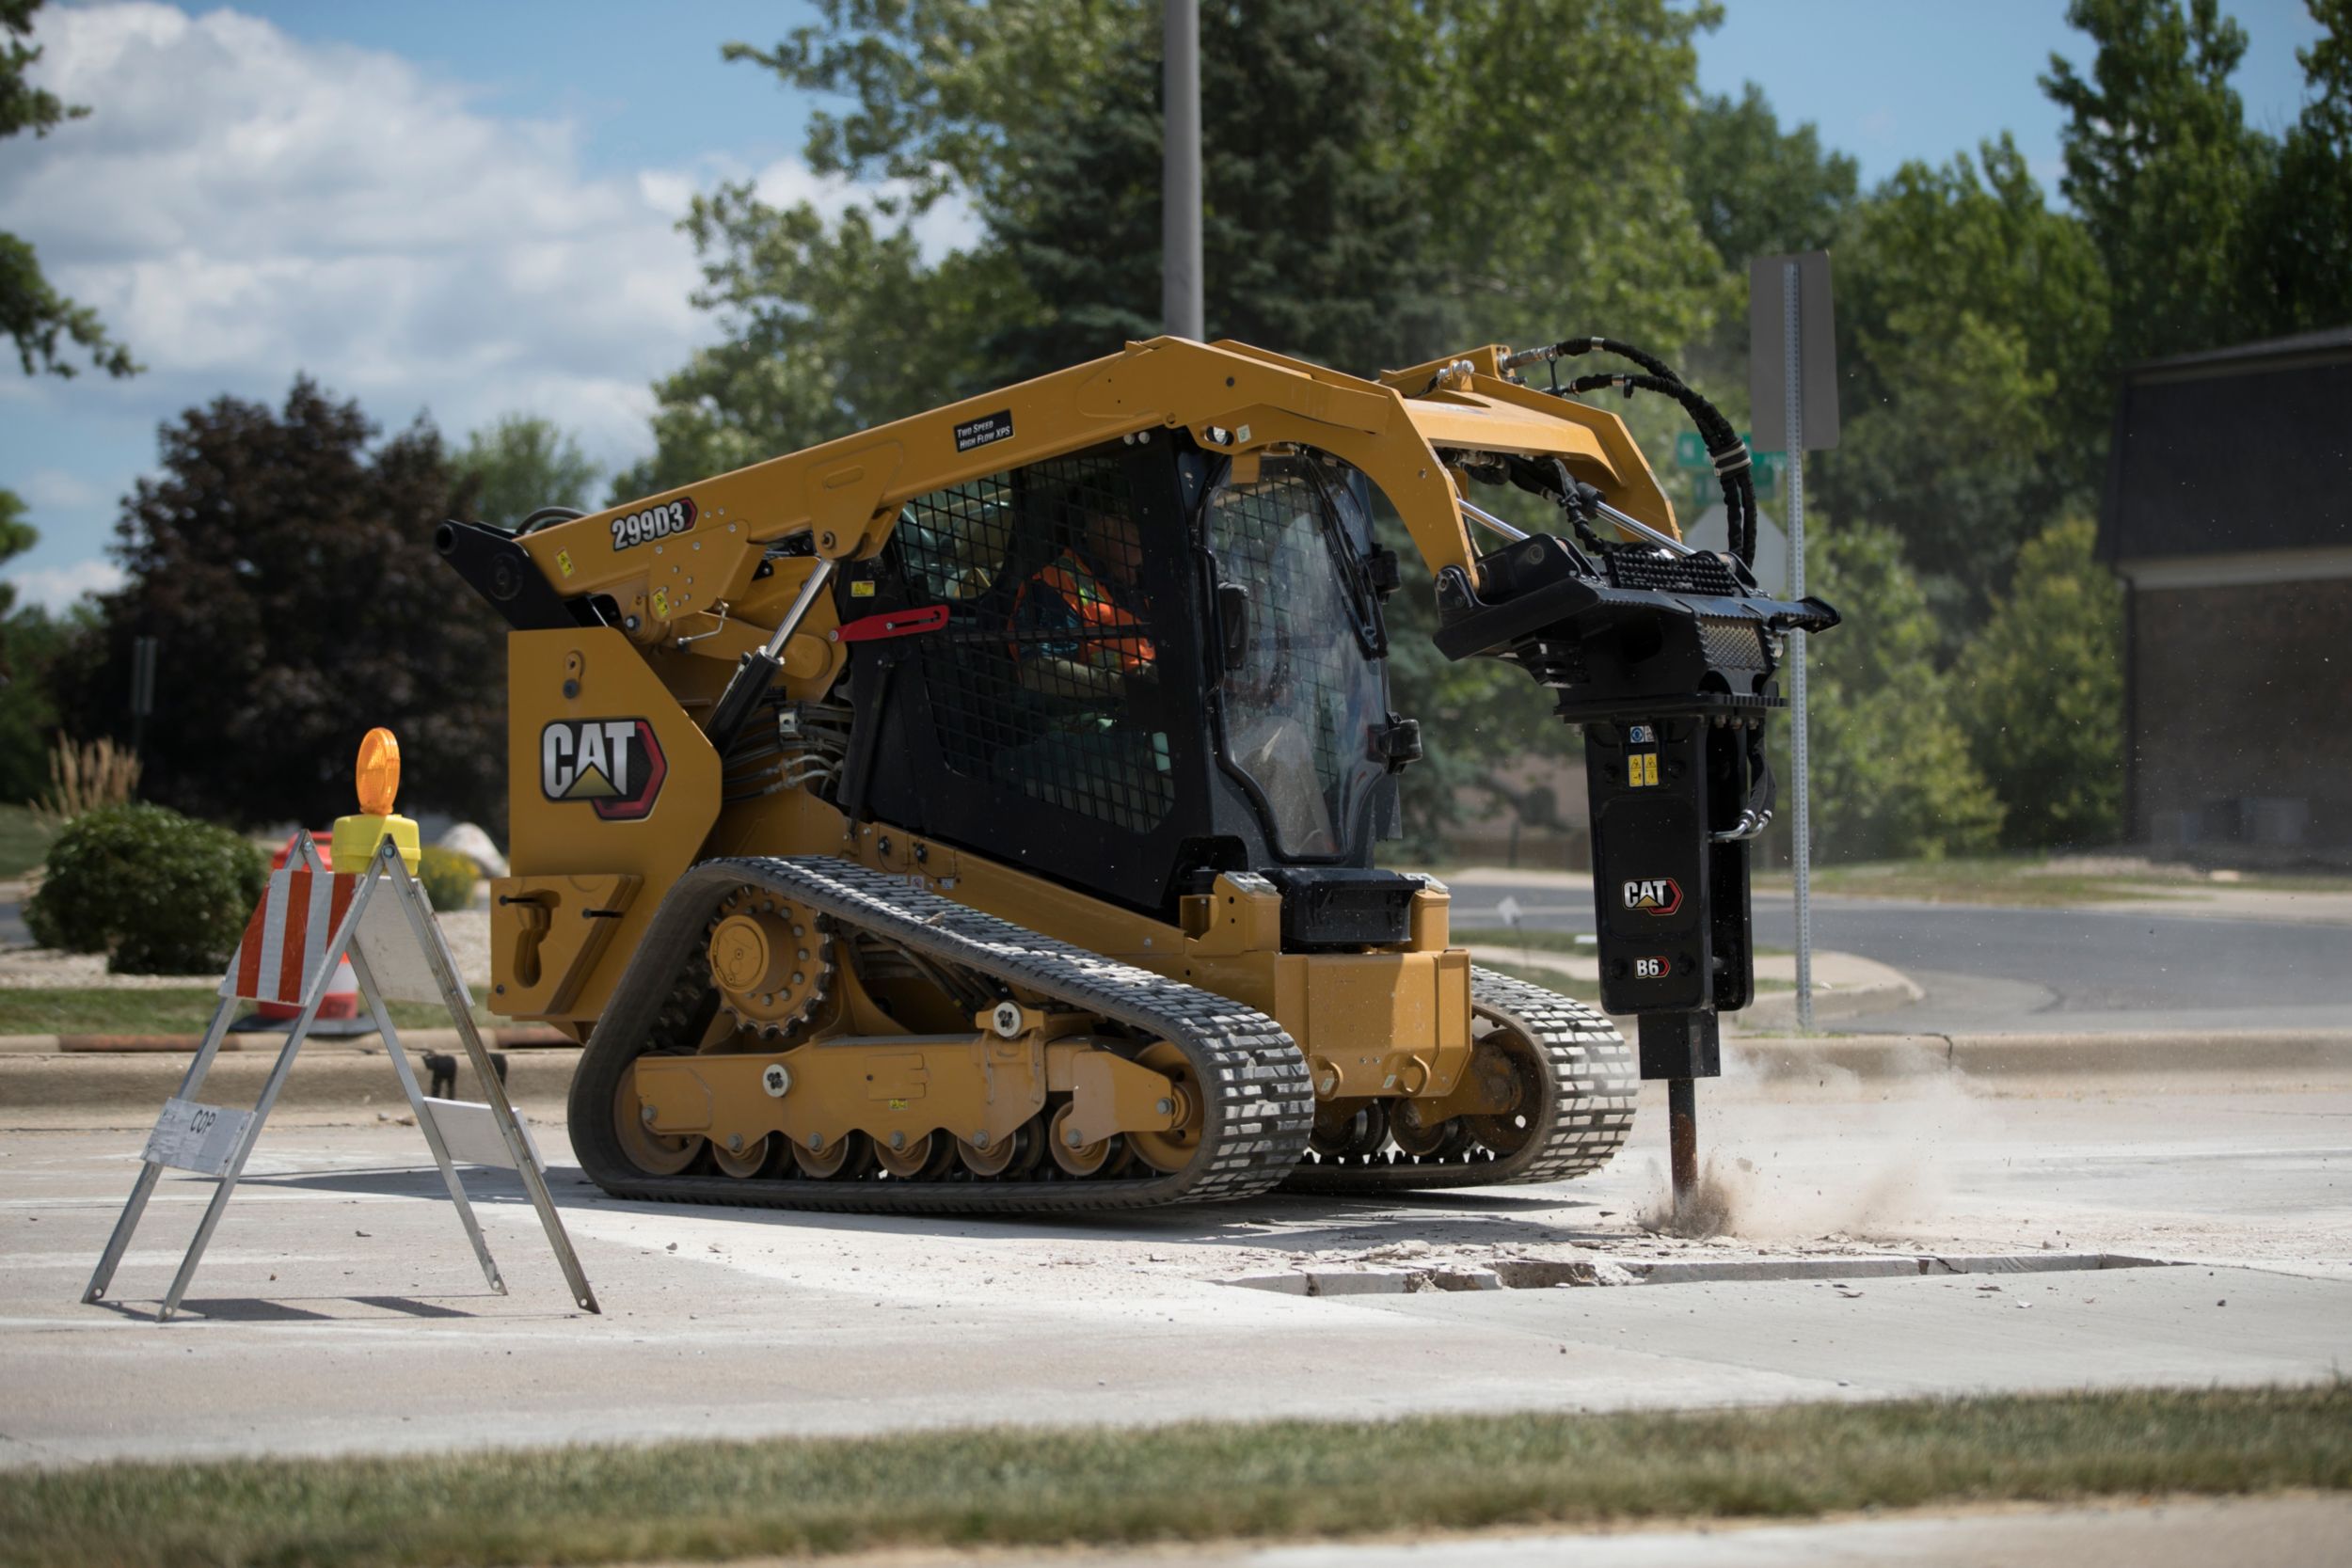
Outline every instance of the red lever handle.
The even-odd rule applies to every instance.
[[[841,625],[829,633],[829,640],[835,642],[854,642],[907,636],[943,629],[948,625],[949,608],[944,604],[920,609],[879,613]]]

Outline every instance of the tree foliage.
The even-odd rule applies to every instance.
[[[46,784],[46,752],[58,719],[50,683],[50,672],[65,653],[76,629],[72,623],[53,617],[40,606],[17,607],[15,585],[0,580],[0,800],[12,802],[33,800]],[[31,547],[38,540],[37,531],[24,520],[24,504],[14,493],[0,488],[0,566]]]
[[[2246,31],[2207,0],[2071,0],[2067,18],[2097,46],[2087,75],[2056,55],[2041,84],[2070,119],[2063,134],[2066,172],[2060,186],[2104,260],[2113,294],[2111,363],[2132,362],[2343,322],[2352,305],[2346,215],[2352,207],[2352,8],[2343,0],[2306,0],[2324,37],[2298,54],[2312,96],[2283,142],[2245,124],[2242,101],[2227,82],[2247,50]]]
[[[1680,161],[1687,196],[1699,229],[1723,265],[1724,278],[1737,294],[1744,290],[1747,263],[1756,257],[1828,246],[1836,236],[1858,194],[1858,164],[1851,155],[1824,150],[1811,122],[1784,132],[1761,87],[1751,81],[1739,97],[1713,94],[1701,100],[1691,117]]]
[[[1206,332],[1366,372],[1443,352],[1448,327],[1431,294],[1428,210],[1383,166],[1383,141],[1404,116],[1385,73],[1385,43],[1374,16],[1352,0],[1284,0],[1280,5],[1210,5],[1200,16],[1203,56],[1221,63],[1202,80]],[[1012,158],[992,194],[991,240],[1007,253],[1039,310],[990,337],[987,375],[1009,381],[1078,363],[1161,331],[1162,132],[1158,51],[1127,50],[1096,76],[1093,91],[1009,139]]]
[[[143,794],[194,815],[246,826],[297,820],[316,827],[351,809],[351,761],[367,728],[389,724],[409,758],[403,802],[499,823],[504,816],[503,626],[468,603],[431,546],[434,528],[471,504],[451,470],[439,436],[422,421],[381,443],[356,404],[336,402],[308,379],[296,379],[281,409],[223,396],[162,429],[162,469],[126,499],[114,551],[127,580],[99,601],[103,625],[85,660],[66,676],[63,706],[82,732],[122,731],[134,638],[160,639],[157,707],[145,731]]]
[[[1000,254],[958,252],[934,264],[926,261],[913,230],[867,208],[853,208],[831,223],[808,203],[781,209],[760,201],[749,185],[734,185],[696,198],[683,226],[701,256],[705,281],[694,303],[717,315],[725,336],[656,386],[655,453],[614,478],[612,494],[616,502],[749,465],[946,402],[977,388],[981,379],[978,334],[1026,307],[1013,270]]]
[[[519,526],[533,512],[545,506],[584,507],[588,504],[600,472],[572,436],[546,419],[521,414],[508,414],[472,434],[452,461],[454,471],[471,483],[474,503],[474,519],[510,530]]]
[[[1893,531],[1867,525],[1826,525],[1808,540],[1809,587],[1848,613],[1845,624],[1808,641],[1811,714],[1812,818],[1817,853],[1830,860],[1865,860],[1916,855],[1932,858],[1982,851],[1994,846],[2003,820],[2000,800],[1971,757],[1966,737],[1952,716],[1949,678],[1938,666],[1939,627]]]
[[[109,337],[95,310],[58,293],[45,277],[33,246],[16,235],[0,232],[0,327],[13,340],[24,374],[45,372],[71,378],[78,368],[59,352],[67,342],[83,350],[95,367],[114,376],[130,375],[139,369],[125,347]],[[33,31],[33,16],[44,0],[0,0],[0,139],[29,129],[39,138],[62,122],[88,115],[87,106],[64,104],[56,95],[28,84],[25,72],[41,57],[42,50],[26,42]]]
[[[2005,594],[1954,671],[1955,711],[1968,736],[1971,753],[2006,805],[2004,842],[2020,847],[2084,846],[2108,841],[2120,828],[2122,755],[2122,589],[2110,572],[2093,558],[2095,524],[2085,516],[2056,523],[2023,547],[2009,594]]]
[[[1848,423],[1840,449],[1819,461],[1820,494],[1833,515],[1865,515],[1895,531],[1957,631],[1980,619],[2018,546],[2065,505],[2082,505],[2097,474],[2111,406],[2101,367],[2107,346],[2107,283],[2082,225],[2047,206],[2014,143],[2006,135],[1940,167],[1907,163],[1853,214],[1838,256],[1837,323]]]

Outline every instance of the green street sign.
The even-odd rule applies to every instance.
[[[1677,434],[1674,464],[1680,468],[1705,469],[1713,467],[1711,460],[1708,455],[1702,439],[1696,432],[1686,431]]]

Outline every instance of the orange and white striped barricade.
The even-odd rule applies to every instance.
[[[471,1017],[470,998],[423,892],[389,836],[366,870],[332,873],[306,832],[287,863],[273,873],[221,985],[220,1005],[177,1093],[167,1101],[145,1148],[142,1170],[83,1298],[92,1303],[103,1296],[165,1167],[214,1177],[218,1184],[157,1314],[159,1323],[173,1318],[342,959],[349,959],[361,994],[490,1287],[506,1291],[452,1160],[513,1168],[519,1175],[579,1307],[600,1311],[547,1188],[540,1160],[515,1111]],[[203,1103],[197,1099],[231,1020],[246,1001],[278,1002],[299,1008],[256,1105],[249,1111]],[[428,1098],[421,1092],[385,1004],[389,1000],[439,1004],[448,1009],[487,1100],[483,1103]]]

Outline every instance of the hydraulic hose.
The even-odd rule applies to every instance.
[[[1578,377],[1559,391],[1565,395],[1614,387],[1629,396],[1638,388],[1675,398],[1692,419],[1712,461],[1724,494],[1727,519],[1727,546],[1742,564],[1753,566],[1756,524],[1751,456],[1734,427],[1711,402],[1689,387],[1664,361],[1629,343],[1602,337],[1582,337],[1511,355],[1503,362],[1504,370],[1600,351],[1641,365],[1646,375],[1597,374]]]

